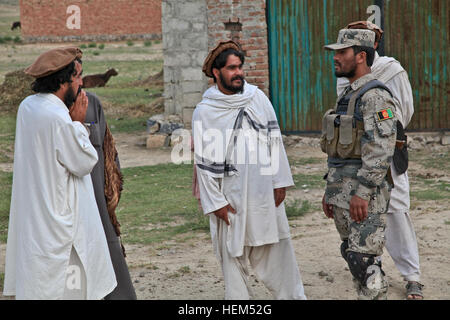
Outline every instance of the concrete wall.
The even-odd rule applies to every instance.
[[[200,102],[203,92],[207,89],[208,85],[207,79],[202,72],[202,66],[208,52],[207,13],[206,0],[163,0],[162,5],[162,29],[164,61],[164,82],[165,114],[176,114],[181,115],[186,126],[190,126],[193,111],[197,103]]]

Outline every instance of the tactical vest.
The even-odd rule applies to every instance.
[[[369,90],[376,88],[381,88],[387,91],[392,96],[391,91],[381,82],[375,79],[370,81],[356,91],[352,91],[341,97],[336,104],[334,108],[327,111],[324,116],[322,122],[321,148],[323,152],[327,153],[329,157],[329,161],[341,164],[352,163],[358,164],[361,163],[361,139],[364,133],[364,127],[363,116],[360,108],[362,96]]]

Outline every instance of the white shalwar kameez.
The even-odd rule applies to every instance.
[[[216,86],[211,87],[204,93],[203,98],[194,111],[193,120],[194,147],[202,208],[205,214],[210,214],[210,226],[214,250],[221,264],[225,282],[225,299],[249,299],[251,294],[247,285],[247,258],[257,275],[277,299],[306,299],[300,274],[291,242],[288,222],[285,211],[284,202],[275,208],[274,189],[294,185],[273,107],[265,94],[256,87],[245,82],[243,94],[226,95],[220,92]],[[229,204],[236,210],[236,214],[228,212],[229,225],[211,213]],[[210,152],[215,146],[216,152]]]
[[[395,264],[406,281],[420,281],[420,273],[419,256],[416,236],[409,214],[410,202],[408,173],[398,174],[395,169],[395,166],[391,163],[391,172],[395,187],[391,190],[390,202],[387,217],[387,224],[385,233],[386,241],[385,245]],[[397,117],[401,122],[405,129],[410,121],[414,112],[413,97],[412,92],[407,73],[402,67],[398,61],[391,57],[380,57],[376,51],[374,62],[371,68],[372,72],[376,78],[382,82],[391,90],[397,107],[396,112]],[[347,78],[337,78],[337,91],[338,97],[344,90],[349,83]]]
[[[90,142],[88,132],[82,124],[71,119],[67,107],[58,97],[52,94],[36,94],[26,98],[19,107],[17,118],[12,194],[6,256],[4,291],[5,296],[16,296],[16,299],[102,299],[116,287],[116,281],[102,224],[100,218],[89,173],[97,162],[97,154]],[[73,294],[69,290],[80,290]]]

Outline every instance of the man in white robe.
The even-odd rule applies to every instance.
[[[417,241],[414,229],[409,212],[410,204],[409,187],[409,183],[407,171],[401,175],[397,172],[393,163],[391,163],[391,172],[395,187],[391,190],[390,200],[386,224],[387,225],[385,233],[386,241],[385,245],[395,264],[398,269],[407,283],[407,299],[419,299],[423,298],[422,289],[423,285],[420,282],[420,272],[419,255]],[[402,67],[398,61],[391,57],[380,57],[376,51],[375,56],[371,70],[375,77],[386,85],[392,93],[396,106],[396,116],[405,129],[410,121],[414,112],[413,98],[412,91],[407,72]],[[383,31],[379,27],[372,23],[365,21],[358,21],[349,24],[346,28],[363,29],[369,29],[374,31],[377,35],[374,48],[377,48],[382,36]],[[349,84],[348,79],[342,77],[337,79],[337,95],[339,96]]]
[[[42,54],[25,72],[36,78],[32,88],[37,94],[27,97],[19,106],[17,117],[12,193],[6,254],[4,296],[14,296],[18,299],[102,299],[116,287],[116,280],[94,194],[90,173],[98,159],[96,151],[90,142],[88,128],[83,124],[88,103],[86,95],[81,89],[82,81],[81,51],[73,46],[51,50]]]
[[[249,299],[252,294],[247,284],[248,269],[247,259],[256,273],[276,299],[306,299],[302,282],[290,236],[289,227],[283,202],[286,188],[294,185],[276,117],[272,105],[263,92],[256,87],[245,82],[242,68],[244,57],[238,45],[234,41],[220,42],[206,58],[203,70],[207,76],[214,77],[217,84],[208,89],[194,111],[192,123],[197,174],[201,203],[204,213],[210,215],[210,226],[213,245],[224,275],[226,299]]]

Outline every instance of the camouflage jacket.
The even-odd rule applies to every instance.
[[[388,92],[380,88],[368,90],[361,98],[360,108],[363,115],[364,133],[361,139],[361,164],[348,164],[336,167],[329,166],[328,170],[325,197],[326,202],[345,209],[349,209],[350,199],[354,194],[369,202],[368,213],[383,213],[387,210],[389,201],[390,187],[386,177],[394,151],[396,136],[395,104]],[[354,91],[375,78],[370,73],[353,82],[348,90]]]

